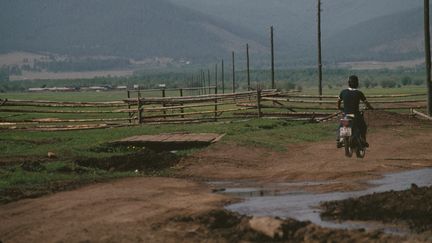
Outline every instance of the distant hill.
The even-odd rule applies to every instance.
[[[39,52],[50,52],[62,54],[92,56],[98,55],[140,58],[153,57],[167,57],[195,59],[209,59],[217,57],[232,50],[238,49],[248,41],[253,43],[259,50],[264,48],[261,37],[247,29],[187,8],[175,5],[165,0],[50,0],[0,0],[0,52],[20,51]]]
[[[171,0],[173,3],[188,7],[223,19],[230,22],[239,24],[260,34],[267,35],[269,26],[274,24],[278,56],[277,61],[290,62],[294,63],[302,61],[314,64],[316,57],[316,50],[317,0],[311,0],[218,0]],[[422,7],[423,1],[418,0],[322,0],[322,21],[323,35],[325,47],[336,46],[340,44],[340,33],[346,34],[345,29],[355,29],[371,20],[381,22],[380,17],[403,13],[402,15],[410,15],[406,11]],[[338,61],[332,57],[345,58],[346,51],[351,49],[350,43],[345,43],[347,47],[344,51],[337,48],[323,50],[327,53],[324,59],[328,62]],[[388,41],[398,41],[404,30],[400,29],[400,34],[390,35],[395,39],[387,38]],[[380,31],[367,36],[371,39],[377,34],[381,42]],[[363,58],[368,55],[363,55],[364,48],[357,53],[359,58]],[[383,22],[379,24],[385,29],[390,22]],[[410,18],[421,18],[422,14],[414,13],[418,16],[406,16]],[[414,28],[419,24],[412,21],[408,23]],[[329,45],[329,41],[335,41],[333,45]],[[392,56],[396,59],[400,57],[396,55]],[[368,44],[362,47],[369,48]]]
[[[382,60],[409,59],[415,58],[423,55],[424,46],[423,21],[423,8],[417,8],[394,14],[376,18],[360,23],[339,32],[324,41],[325,45],[325,51],[328,58],[340,60],[369,60],[373,59]]]
[[[216,58],[229,57],[229,51],[243,52],[245,43],[250,43],[252,53],[252,65],[269,66],[268,40],[269,26],[275,25],[276,63],[277,67],[315,64],[316,56],[316,1],[292,0],[137,0],[0,0],[0,52],[22,51],[33,52],[46,52],[82,56],[108,56],[131,57],[137,59],[160,57],[185,58],[201,63],[214,62]],[[323,34],[324,60],[328,63],[358,60],[394,60],[416,58],[422,56],[422,0],[324,0],[323,5]],[[236,60],[244,61],[244,55]]]

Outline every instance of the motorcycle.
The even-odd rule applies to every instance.
[[[341,124],[339,132],[341,141],[345,151],[345,156],[351,158],[354,152],[358,158],[364,158],[366,153],[366,148],[364,144],[363,140],[361,136],[360,129],[356,125],[355,118],[355,114],[345,114],[343,118],[340,120]]]

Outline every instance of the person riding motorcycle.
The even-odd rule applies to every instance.
[[[342,110],[344,114],[355,114],[354,121],[358,128],[365,147],[370,147],[366,140],[367,126],[362,113],[360,111],[359,106],[361,101],[368,107],[366,108],[373,110],[373,108],[367,100],[364,94],[358,89],[359,85],[359,80],[357,76],[353,75],[349,77],[348,86],[349,84],[349,88],[341,91],[337,104],[338,110]],[[337,147],[340,148],[342,147],[342,143],[340,140],[339,133],[338,131],[337,143]],[[344,105],[343,109],[341,109],[341,105],[342,101]]]

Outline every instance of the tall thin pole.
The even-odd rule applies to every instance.
[[[318,33],[318,70],[319,88],[319,95],[322,96],[322,52],[321,33],[321,0],[318,0],[317,6],[318,10],[318,25],[317,29]]]
[[[216,62],[215,67],[215,85],[216,89],[215,89],[217,92],[218,82],[218,65]]]
[[[236,53],[232,52],[232,93],[235,93],[236,92],[235,85],[236,81],[235,72],[235,54]]]
[[[271,28],[271,70],[271,75],[272,89],[275,89],[275,73],[274,52],[274,29],[272,25]]]
[[[221,67],[221,74],[222,90],[223,95],[225,92],[225,81],[224,66],[224,61],[222,58]]]
[[[248,90],[249,92],[251,87],[250,84],[250,63],[249,48],[249,44],[246,44],[247,61],[247,78]]]
[[[208,82],[207,80],[208,84],[208,93],[211,94],[211,76],[210,69],[208,69]]]
[[[429,116],[432,116],[432,96],[431,65],[431,56],[430,35],[430,14],[429,10],[430,4],[429,0],[424,0],[424,21],[425,43],[425,52],[426,74],[426,80],[428,91],[428,112]]]

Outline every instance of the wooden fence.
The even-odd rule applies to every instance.
[[[222,94],[218,93],[217,87],[203,87],[180,89],[128,90],[125,100],[106,102],[61,102],[38,100],[26,100],[0,99],[0,129],[37,130],[49,131],[66,130],[74,130],[131,126],[143,124],[168,124],[195,123],[258,118],[271,118],[298,121],[310,121],[319,122],[335,118],[339,113],[336,108],[337,96],[323,96],[307,95],[294,92],[282,92],[275,90],[260,90]],[[368,96],[370,102],[377,110],[393,110],[414,111],[426,108],[426,94],[399,94],[397,95],[374,95]],[[146,96],[150,93],[160,93],[160,97]],[[198,94],[186,95],[186,91],[198,92]],[[167,95],[168,91],[172,95]]]

